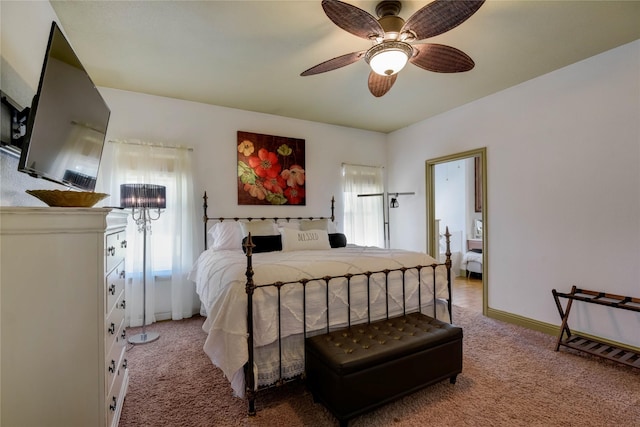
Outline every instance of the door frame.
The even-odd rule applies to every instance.
[[[489,282],[488,269],[489,263],[488,254],[489,230],[487,218],[488,205],[487,200],[487,162],[486,147],[480,148],[453,154],[432,159],[426,160],[425,165],[426,171],[425,175],[426,179],[426,239],[428,252],[437,259],[439,255],[439,231],[435,229],[435,166],[439,164],[476,157],[480,159],[480,170],[482,194],[482,210],[481,214],[483,223],[483,270],[482,274],[483,294],[482,312],[486,316],[488,308],[488,298]]]

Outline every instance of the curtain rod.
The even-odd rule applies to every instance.
[[[386,195],[389,197],[395,196],[406,195],[415,195],[415,192],[386,192]],[[368,194],[358,194],[357,197],[381,196],[385,196],[385,193],[372,193]]]
[[[183,146],[179,145],[168,145],[148,142],[136,140],[109,140],[108,142],[112,143],[116,143],[134,145],[146,146],[162,148],[175,149],[185,150],[190,151],[195,151],[192,147]]]
[[[371,165],[357,164],[343,162],[342,165],[343,166],[347,165],[348,166],[368,167],[376,168],[380,168],[384,169],[384,166],[375,165]]]

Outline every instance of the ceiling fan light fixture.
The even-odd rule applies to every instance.
[[[408,43],[395,41],[387,41],[375,45],[366,52],[365,57],[366,61],[374,72],[380,75],[387,76],[393,75],[400,71],[406,64],[413,53],[413,48]]]

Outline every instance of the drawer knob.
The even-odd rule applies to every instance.
[[[111,323],[109,328],[108,329],[108,333],[112,335],[115,333],[115,324],[113,323]]]
[[[121,243],[121,248],[127,248],[127,241],[125,240],[124,239]]]
[[[121,334],[121,338],[124,339],[126,338],[126,329],[123,329]]]
[[[115,295],[116,289],[116,288],[115,284],[111,284],[109,287],[109,292],[111,295]]]
[[[116,364],[114,360],[111,360],[111,362],[108,368],[109,372],[113,373],[115,372],[115,368]]]
[[[128,366],[128,360],[126,358],[123,360],[123,364],[122,365],[124,369],[125,367],[125,370]]]
[[[116,397],[112,396],[112,403],[109,407],[109,409],[114,412],[116,412],[115,411],[117,407],[117,401]]]
[[[126,278],[125,277],[125,271],[124,269],[120,271],[119,276],[122,279]]]
[[[116,246],[111,246],[107,248],[107,254],[113,256],[115,255],[116,248],[114,247]]]

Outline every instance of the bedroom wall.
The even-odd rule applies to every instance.
[[[400,199],[402,209],[394,209],[391,224],[392,246],[410,249],[426,250],[424,161],[478,147],[487,147],[488,187],[488,256],[489,308],[556,325],[560,323],[551,295],[551,289],[567,290],[573,284],[608,292],[638,296],[638,278],[640,271],[640,95],[640,41],[634,42],[485,98],[388,135],[100,88],[114,112],[108,138],[134,138],[194,146],[196,187],[198,195],[205,189],[209,192],[212,215],[227,215],[235,211],[235,191],[225,179],[233,181],[236,129],[306,138],[310,179],[308,208],[285,208],[288,214],[297,215],[299,210],[325,212],[328,197],[340,194],[340,162],[387,165],[389,188],[395,191],[415,191],[417,195]],[[35,92],[51,20],[58,20],[48,2],[2,2],[0,55]],[[639,346],[639,316],[590,305],[586,311],[577,303],[573,317],[577,327],[589,332]],[[18,161],[1,155],[2,205],[40,204],[36,199],[22,196],[24,189],[35,185],[33,179],[14,170]],[[280,208],[267,208],[266,212],[280,215]]]
[[[105,88],[98,88],[112,111],[106,139],[135,139],[150,142],[193,147],[194,153],[194,185],[196,193],[197,217],[201,218],[202,194],[206,189],[208,194],[209,214],[215,216],[330,216],[330,197],[336,196],[336,215],[339,230],[343,212],[341,200],[341,166],[343,162],[384,166],[386,159],[386,134],[377,133],[185,101]],[[307,205],[301,207],[237,206],[236,185],[237,151],[236,134],[238,130],[306,139]],[[58,19],[47,2],[2,2],[2,56],[32,91],[31,96],[35,93],[45,52],[51,21]],[[25,189],[62,188],[45,181],[32,178],[17,171],[17,160],[3,153],[1,167],[2,191],[0,201],[3,205],[30,206],[43,206],[42,202],[24,193]],[[157,291],[157,317],[161,319],[170,311],[169,286],[161,286]],[[106,199],[98,205],[119,205],[119,200]],[[104,164],[108,164],[110,159],[104,158]]]
[[[395,188],[415,188],[417,195],[406,209],[398,210],[400,217],[392,223],[393,246],[419,250],[426,250],[425,203],[425,160],[487,146],[488,222],[485,226],[488,240],[488,308],[559,326],[560,321],[551,293],[552,288],[567,292],[574,283],[582,288],[638,297],[640,269],[640,167],[640,44],[638,40],[458,108],[389,135],[388,149],[389,185]],[[640,314],[577,303],[572,310],[572,327],[578,330],[640,347]]]
[[[207,191],[210,216],[330,216],[330,197],[336,196],[336,215],[339,229],[343,211],[341,200],[342,189],[341,170],[342,162],[377,165],[385,165],[386,155],[386,135],[378,133],[228,108],[105,88],[100,89],[112,112],[106,140],[131,139],[194,147],[194,177],[199,209],[202,204],[202,192]],[[306,159],[306,181],[307,206],[238,206],[236,185],[237,173],[237,130],[305,139]]]
[[[341,200],[341,170],[342,162],[378,165],[384,165],[386,153],[386,135],[382,134],[209,105],[106,88],[99,88],[112,112],[107,134],[107,140],[131,139],[164,144],[193,147],[194,183],[197,219],[202,217],[202,195],[205,190],[208,196],[208,214],[213,217],[228,216],[277,216],[284,217],[311,216],[329,216],[331,196],[336,196],[336,224],[341,231],[343,210]],[[305,139],[306,159],[306,206],[238,206],[236,185],[237,173],[237,130]],[[156,318],[161,319],[170,318],[170,287],[168,283],[159,283],[156,292]],[[100,167],[106,167],[111,162],[106,151]],[[105,199],[104,205],[120,204],[118,200]],[[199,251],[203,249],[204,243],[199,239],[197,243]],[[198,237],[203,223],[197,221]]]
[[[152,142],[193,147],[195,162],[195,186],[199,198],[205,189],[209,196],[210,213],[217,215],[289,216],[330,215],[330,197],[336,195],[336,216],[341,219],[341,163],[346,162],[384,166],[386,157],[385,134],[221,107],[110,89],[101,87],[100,90],[112,111],[106,139],[136,139]],[[236,200],[236,133],[240,130],[306,139],[307,191],[307,205],[303,207],[238,207]],[[2,57],[25,84],[20,83],[20,100],[29,102],[37,87],[51,22],[59,20],[48,2],[2,2]],[[37,199],[14,198],[24,190],[17,187],[43,184],[39,188],[49,188],[42,180],[34,181],[24,174],[15,172],[12,159],[2,162],[3,195],[7,195],[2,201],[4,205],[41,204]],[[24,96],[23,85],[32,90],[30,96]],[[1,88],[12,94],[18,88]],[[104,205],[118,204],[105,199]],[[9,69],[3,68],[3,75]]]
[[[6,93],[22,107],[30,106],[31,100],[36,91],[50,29],[51,22],[58,19],[48,2],[3,2],[0,17],[1,39],[0,52],[0,89]],[[0,150],[0,205],[41,206],[42,202],[24,192],[25,189],[60,189],[64,187],[50,182],[33,178],[26,174],[17,172],[18,158]]]
[[[435,211],[436,218],[440,220],[440,224],[441,232],[444,232],[445,227],[449,227],[450,232],[461,232],[461,237],[466,239],[467,193],[467,185],[465,160],[459,160],[436,165],[434,172],[434,183],[435,193],[434,197],[436,206]],[[462,250],[461,246],[458,250]]]

